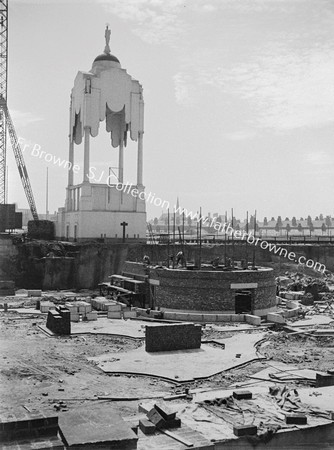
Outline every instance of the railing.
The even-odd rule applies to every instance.
[[[259,238],[260,240],[265,241],[272,243],[292,245],[297,244],[334,244],[334,236],[304,236],[300,237],[296,236],[290,236],[286,237],[280,236],[255,236],[255,239]],[[201,243],[216,244],[232,243],[232,239],[230,236],[224,237],[225,236],[213,237],[206,237],[202,236]],[[190,237],[184,236],[184,242],[190,244],[198,244],[200,240],[195,237]],[[154,243],[157,244],[168,244],[167,239],[159,240],[159,236],[156,236]],[[233,242],[236,244],[241,243],[241,244],[246,243],[246,240],[239,239],[233,238]],[[153,244],[152,239],[147,239],[147,244]],[[175,239],[175,244],[181,243],[180,242],[179,238]],[[172,235],[169,240],[170,243],[173,243]]]

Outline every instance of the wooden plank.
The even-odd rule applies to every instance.
[[[159,431],[164,434],[183,444],[187,447],[194,447],[194,444],[183,437],[180,436],[175,433],[166,430],[162,430],[160,429]]]

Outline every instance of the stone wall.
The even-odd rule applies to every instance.
[[[48,241],[34,241],[12,246],[11,237],[7,237],[0,240],[0,280],[15,280],[16,288],[39,289],[71,289],[96,288],[99,283],[108,279],[108,275],[121,273],[126,260],[141,262],[144,255],[148,255],[153,263],[167,261],[167,245],[160,246],[134,243],[127,243],[123,244],[113,243],[108,244],[92,242],[77,244],[63,243],[71,247],[69,256],[53,258],[45,258],[50,249],[46,248]],[[303,255],[307,258],[326,264],[327,268],[334,271],[334,245],[324,246],[296,245],[287,247],[288,251],[293,251],[299,256]],[[280,257],[268,251],[255,247],[256,263],[265,266],[273,266],[278,263],[289,262],[286,258]],[[209,262],[218,256],[224,261],[225,245],[212,246],[203,244],[202,253],[202,262]],[[188,245],[185,249],[187,261],[194,261],[198,252],[195,245]],[[235,260],[245,259],[245,245],[235,244],[234,249]],[[248,261],[252,260],[253,247],[248,246]],[[227,257],[232,257],[232,248],[230,244],[226,248]],[[68,257],[74,257],[74,262],[67,260]],[[175,252],[179,250],[181,246],[175,246]],[[174,253],[171,245],[169,254]],[[55,240],[52,245],[56,245]],[[297,271],[297,263],[295,267]]]
[[[14,276],[16,260],[17,254],[18,254],[16,246],[12,242],[12,237],[7,235],[2,235],[0,239],[0,281],[14,280]]]

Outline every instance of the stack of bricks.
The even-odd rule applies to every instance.
[[[120,302],[113,302],[113,304],[108,305],[108,312],[107,317],[110,319],[128,319],[137,317],[136,309],[131,307],[129,307],[125,304]]]
[[[20,411],[13,414],[1,414],[0,419],[0,441],[4,447],[0,448],[21,449],[29,449],[36,448],[43,450],[52,449],[56,449],[60,450],[65,448],[58,437],[58,416],[47,416],[40,412],[36,412],[28,414]]]
[[[104,297],[97,297],[93,299],[92,298],[91,303],[92,307],[97,310],[102,311],[108,311],[108,307],[109,305],[113,305],[117,302],[109,300]]]
[[[80,319],[89,321],[96,320],[98,315],[96,311],[92,311],[92,306],[90,303],[83,301],[77,301],[79,302],[71,303],[68,302],[64,305],[69,309],[70,313],[70,320],[73,322],[78,322]]]
[[[152,434],[158,429],[164,429],[181,428],[181,421],[176,415],[176,411],[170,409],[162,405],[155,404],[154,407],[147,412],[147,419],[141,419],[139,422],[139,427],[144,434]]]
[[[58,306],[55,310],[49,310],[47,320],[46,327],[55,334],[60,335],[67,335],[71,334],[70,311],[66,307],[62,306]]]

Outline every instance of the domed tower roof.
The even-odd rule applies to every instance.
[[[120,63],[119,59],[113,55],[109,53],[103,53],[99,55],[94,59],[94,62],[101,61],[111,61],[115,62]]]
[[[107,70],[111,68],[121,68],[120,62],[118,58],[110,53],[110,49],[109,45],[111,32],[107,24],[105,34],[106,45],[105,46],[104,52],[96,57],[93,62],[92,71],[94,73],[100,72],[103,70]]]

